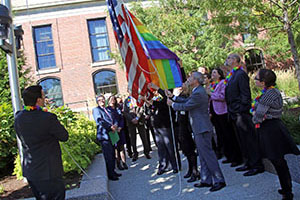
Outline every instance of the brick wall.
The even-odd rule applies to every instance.
[[[24,41],[24,52],[26,59],[26,67],[29,67],[34,81],[37,82],[42,79],[55,77],[60,79],[63,95],[64,103],[67,104],[74,102],[84,101],[88,101],[91,107],[95,106],[94,99],[95,95],[93,81],[93,74],[98,71],[104,69],[114,70],[116,73],[117,84],[119,93],[123,94],[126,93],[127,87],[127,83],[125,73],[121,67],[113,61],[94,63],[92,61],[87,22],[87,19],[106,18],[107,28],[109,37],[110,47],[113,52],[117,51],[117,45],[115,41],[110,20],[106,12],[98,12],[100,13],[84,14],[55,18],[31,21],[22,23],[22,26],[24,30],[23,43]],[[57,68],[49,70],[37,70],[32,29],[32,27],[51,24],[54,47],[56,63]],[[85,103],[71,104],[70,107],[79,110],[86,110]]]

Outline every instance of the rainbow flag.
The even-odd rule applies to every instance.
[[[148,60],[148,66],[149,72],[144,72],[145,76],[150,76],[151,81],[162,89],[170,89],[182,86],[182,76],[179,63],[178,64],[179,59],[176,54],[171,51],[156,38],[130,11],[128,11],[133,22],[136,28],[136,33],[140,36],[139,39],[143,47]]]

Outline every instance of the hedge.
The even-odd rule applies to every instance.
[[[89,120],[88,118],[81,114],[76,113],[72,111],[68,108],[60,107],[55,109],[51,109],[49,112],[57,114],[59,121],[65,126],[69,133],[69,138],[67,142],[61,142],[62,157],[64,170],[65,173],[80,173],[80,169],[74,162],[71,157],[84,169],[89,166],[95,154],[100,153],[101,149],[95,142],[96,136],[96,127],[95,122]],[[16,175],[18,179],[22,179],[22,173],[19,156],[15,161],[14,175]]]

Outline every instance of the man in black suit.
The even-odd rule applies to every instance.
[[[25,106],[25,109],[16,113],[15,122],[14,126],[17,134],[21,141],[22,147],[23,159],[21,163],[22,165],[23,176],[27,178],[29,184],[36,199],[49,200],[61,200],[65,199],[65,186],[62,178],[63,174],[63,168],[61,156],[61,151],[59,141],[68,141],[68,133],[58,120],[55,114],[43,111],[42,107],[44,106],[45,99],[45,95],[42,89],[42,87],[37,85],[38,86],[31,86],[25,89],[22,94]]]
[[[236,171],[247,171],[243,176],[252,176],[264,172],[264,168],[261,160],[261,156],[259,151],[258,140],[257,136],[256,136],[254,124],[252,122],[252,117],[250,113],[251,103],[251,93],[249,83],[249,78],[246,72],[242,68],[240,63],[240,59],[239,55],[235,54],[230,54],[227,59],[225,65],[229,66],[234,71],[227,83],[225,91],[225,97],[228,109],[229,116],[233,123],[237,132],[238,137],[242,153],[245,160],[245,165],[236,169]]]

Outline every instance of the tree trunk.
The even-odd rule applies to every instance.
[[[287,0],[281,0],[281,1],[283,5],[283,12],[284,30],[287,32],[288,36],[288,41],[290,45],[293,58],[296,71],[296,75],[298,82],[298,88],[300,91],[300,67],[299,58],[297,50],[295,41],[294,36],[291,25],[291,22],[289,21],[288,10]]]
[[[288,40],[290,45],[293,58],[296,71],[296,75],[298,82],[298,88],[300,91],[300,67],[299,56],[297,50],[295,41],[293,32],[291,26],[289,26],[288,30],[287,28]]]

